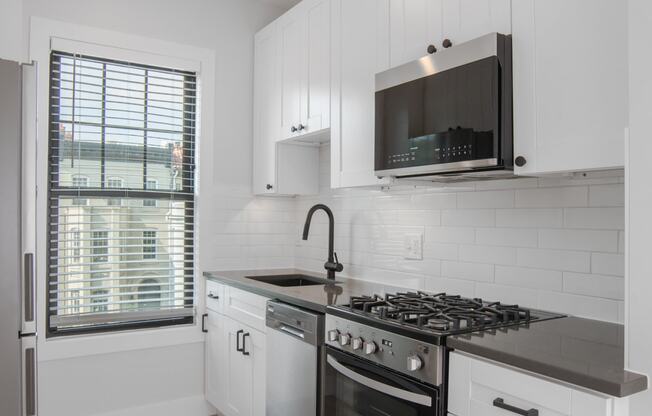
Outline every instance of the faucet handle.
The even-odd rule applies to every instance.
[[[343,265],[340,263],[336,252],[334,252],[335,263],[335,267],[336,267],[335,271],[340,272],[344,271],[343,270]]]

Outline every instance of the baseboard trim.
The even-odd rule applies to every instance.
[[[203,395],[199,396],[193,396],[162,402],[155,403],[96,414],[95,416],[177,416],[181,415],[186,416],[210,416],[216,414],[216,409],[211,406],[205,399]]]

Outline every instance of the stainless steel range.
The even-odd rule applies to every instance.
[[[328,306],[325,325],[326,335],[326,377],[324,392],[327,415],[347,416],[352,415],[416,415],[438,416],[446,414],[447,350],[446,336],[524,324],[561,317],[547,312],[529,310],[518,306],[461,297],[443,293],[435,294],[416,292],[356,297],[352,298],[348,306]]]

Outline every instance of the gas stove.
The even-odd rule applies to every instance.
[[[522,326],[562,316],[552,313],[524,308],[517,305],[485,301],[478,298],[470,298],[444,293],[429,293],[417,291],[401,293],[352,297],[348,305],[328,306],[326,317],[326,344],[330,348],[349,355],[360,361],[373,363],[440,389],[445,385],[446,363],[447,358],[446,337],[454,335],[478,331],[495,330],[506,327]]]

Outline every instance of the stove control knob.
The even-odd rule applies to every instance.
[[[371,341],[367,342],[364,342],[364,352],[367,356],[368,355],[375,353],[377,348],[375,342]]]
[[[345,346],[349,344],[350,340],[350,335],[348,334],[339,334],[339,343],[341,346]]]
[[[418,356],[413,354],[414,355],[409,355],[407,358],[407,367],[408,371],[415,371],[419,370],[422,366],[422,361]]]
[[[363,339],[358,337],[352,339],[351,343],[353,350],[358,350],[362,348],[363,344]]]
[[[329,330],[328,333],[328,341],[333,342],[337,341],[338,340],[339,332],[338,330]]]

